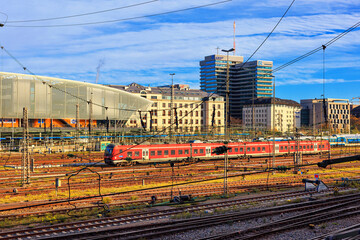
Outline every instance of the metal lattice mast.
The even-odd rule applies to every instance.
[[[22,157],[22,181],[22,185],[26,184],[30,184],[30,162],[29,143],[29,139],[28,120],[28,111],[26,107],[24,107],[23,110],[23,143],[22,150],[23,148]]]
[[[78,132],[80,129],[80,123],[79,120],[80,122],[79,113],[79,104],[76,104],[76,128]]]

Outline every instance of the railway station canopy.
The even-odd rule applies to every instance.
[[[0,72],[0,118],[5,119],[16,118],[18,119],[23,117],[23,109],[25,106],[28,110],[28,119],[75,119],[77,110],[76,104],[79,104],[79,119],[89,119],[89,115],[92,110],[91,118],[95,120],[104,120],[108,117],[109,120],[128,120],[133,114],[139,110],[145,111],[153,102],[139,96],[117,89],[101,85],[49,77],[21,74],[14,73]]]

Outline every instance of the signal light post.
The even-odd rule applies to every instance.
[[[225,146],[227,149],[229,140],[228,124],[230,116],[229,115],[229,61],[228,56],[229,58],[229,52],[232,52],[236,50],[234,48],[230,48],[232,49],[226,50],[223,49],[222,51],[227,53],[227,66],[226,85],[226,92],[225,90],[226,96],[226,101],[225,120]],[[225,153],[224,162],[224,195],[227,196],[228,194],[228,186],[227,182],[228,174],[228,153],[226,149]]]

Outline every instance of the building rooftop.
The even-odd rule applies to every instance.
[[[354,107],[351,111],[351,114],[358,118],[360,117],[360,106],[356,106],[358,107]]]
[[[347,99],[343,99],[329,98],[325,98],[326,103],[327,102],[342,103],[349,103],[349,100]],[[320,99],[314,98],[316,99],[303,99],[299,101],[302,103],[314,103],[323,102],[324,99],[322,98],[318,98]]]
[[[160,86],[158,87],[143,86],[139,84],[135,83],[132,83],[128,85],[107,85],[107,86],[118,89],[126,91],[131,93],[148,94],[160,94],[164,96],[171,96],[171,85]],[[217,98],[221,96],[196,89],[190,89],[189,85],[185,84],[174,84],[174,96],[198,97],[204,98],[205,97],[213,97]]]
[[[275,104],[280,105],[286,105],[290,106],[301,107],[301,106],[298,102],[291,100],[285,99],[275,98]],[[262,97],[254,99],[254,104],[257,105],[262,105],[273,104],[274,102],[272,97]],[[251,105],[252,105],[252,100],[248,100],[244,105],[246,106]]]

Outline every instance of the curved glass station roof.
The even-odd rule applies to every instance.
[[[76,105],[79,104],[79,119],[89,119],[89,114],[92,110],[92,119],[97,120],[105,120],[107,116],[111,120],[127,120],[135,112],[139,110],[144,111],[151,105],[151,101],[136,95],[117,89],[95,84],[55,78],[13,73],[0,72],[0,118],[22,118],[23,110],[24,106],[28,108],[28,118],[52,118],[57,119],[76,118]]]

